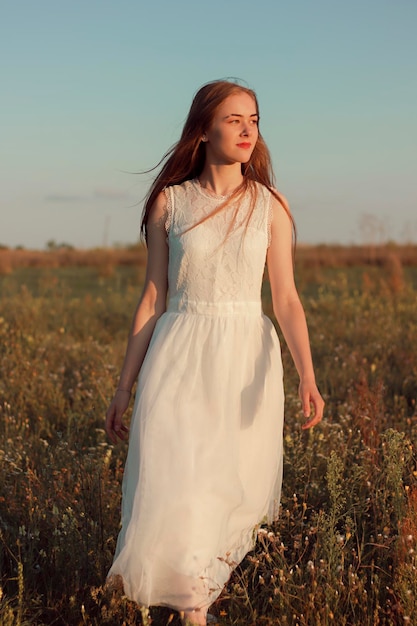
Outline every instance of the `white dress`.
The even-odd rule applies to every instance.
[[[256,203],[254,207],[249,192],[236,208],[233,204],[190,229],[223,202],[224,198],[209,195],[195,180],[181,184],[167,188],[169,261],[169,305],[157,323],[139,376],[123,484],[122,523],[113,564],[108,577],[121,577],[125,594],[142,606],[163,605],[182,610],[207,607],[217,598],[234,568],[254,546],[255,529],[259,522],[276,518],[280,497],[282,474],[283,387],[280,346],[273,324],[262,312],[260,295],[269,237],[270,191],[256,183]]]

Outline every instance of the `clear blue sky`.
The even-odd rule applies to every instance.
[[[51,239],[84,247],[137,240],[142,199],[150,179],[125,173],[152,167],[178,138],[194,92],[208,80],[231,76],[242,78],[258,92],[261,110],[261,130],[271,150],[279,189],[288,197],[297,223],[300,242],[350,242],[381,238],[417,241],[417,0],[212,0],[206,3],[195,0],[2,0],[0,4],[1,99],[1,181],[0,240],[2,244],[41,248]]]

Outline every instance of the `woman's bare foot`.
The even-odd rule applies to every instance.
[[[189,611],[181,613],[181,621],[183,626],[207,626],[206,611],[197,609],[198,610]]]

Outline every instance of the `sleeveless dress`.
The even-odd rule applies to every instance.
[[[113,564],[107,578],[122,581],[125,594],[142,606],[165,605],[181,611],[208,607],[221,592],[233,569],[254,546],[257,524],[277,518],[282,477],[283,386],[280,346],[273,324],[262,312],[260,294],[269,239],[271,193],[256,182],[256,202],[254,206],[249,192],[237,205],[227,206],[205,220],[224,201],[224,197],[212,196],[194,180],[166,189],[167,215],[169,303],[166,311],[158,320],[139,376],[129,439],[129,447],[123,482],[122,523]]]

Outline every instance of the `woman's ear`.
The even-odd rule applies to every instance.
[[[207,142],[207,135],[205,134],[203,134],[201,140],[201,141],[206,142]]]

